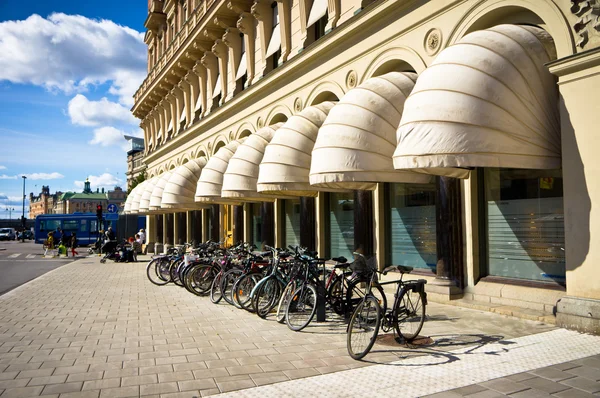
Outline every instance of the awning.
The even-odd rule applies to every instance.
[[[124,204],[124,208],[123,213],[125,214],[129,214],[131,209],[131,205],[135,192],[138,187],[137,185],[127,196],[126,200]]]
[[[221,193],[223,181],[223,176],[227,168],[229,161],[241,143],[245,141],[246,137],[228,143],[217,151],[214,155],[210,157],[207,163],[204,167],[199,178],[195,195],[195,202],[217,203],[230,204],[240,202],[234,200],[221,198]]]
[[[191,160],[173,170],[172,174],[164,188],[162,197],[161,208],[166,209],[191,210],[199,208],[194,199],[197,185],[202,169],[207,163],[206,158],[202,157],[200,158]]]
[[[306,108],[296,115],[291,116],[276,132],[270,143],[266,147],[264,156],[260,166],[257,187],[257,191],[294,196],[317,196],[317,188],[310,185],[309,176],[311,161],[311,155],[319,129],[330,111],[334,106],[335,102],[324,102]]]
[[[171,171],[167,171],[157,177],[158,179],[151,194],[149,206],[149,212],[156,214],[166,212],[161,207],[162,201],[162,197],[164,189],[172,173]]]
[[[422,172],[455,177],[468,177],[469,172],[463,168],[482,167],[553,169],[561,166],[561,141],[556,80],[544,65],[555,58],[552,39],[544,30],[530,26],[501,25],[468,34],[456,44],[442,51],[431,65],[420,76],[412,93],[406,102],[404,113],[397,134],[397,147],[394,154],[394,167],[398,169],[418,169]]]
[[[391,72],[384,75],[370,78],[362,84],[346,93],[341,100],[330,112],[319,130],[312,154],[310,173],[310,183],[315,186],[342,189],[375,189],[377,182],[388,182],[428,183],[431,178],[422,174],[409,171],[394,171],[392,156],[396,147],[395,134],[402,115],[404,103],[414,85],[416,73]]]
[[[147,181],[144,181],[138,185],[134,190],[132,193],[133,195],[130,208],[129,210],[130,214],[137,214],[138,212],[141,196],[146,185],[147,185]]]
[[[281,46],[281,37],[280,26],[278,23],[273,29],[271,38],[266,52],[265,57],[269,57],[279,50]]]
[[[213,98],[217,97],[220,93],[221,95],[221,86],[220,75],[221,74],[217,75],[215,86],[212,97]]]
[[[239,146],[231,158],[223,178],[222,197],[227,198],[238,198],[246,200],[265,201],[275,201],[275,196],[262,194],[257,192],[257,183],[259,172],[259,167],[264,155],[265,149],[275,134],[275,131],[281,127],[284,123],[277,123],[262,128],[247,138],[244,143]]]
[[[154,188],[157,181],[159,180],[160,176],[156,176],[151,179],[147,183],[143,192],[142,193],[138,210],[139,213],[148,213],[149,211],[150,202],[151,194]]]
[[[236,81],[246,74],[247,70],[247,57],[246,52],[244,52],[241,57],[239,65],[237,71],[235,79]]]
[[[328,10],[328,0],[314,0],[309,15],[307,24],[307,28],[311,26],[324,16],[325,16]]]

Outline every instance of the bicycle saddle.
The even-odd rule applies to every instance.
[[[391,271],[395,271],[394,270],[403,274],[406,273],[410,273],[414,268],[409,266],[395,265],[391,265],[387,267],[382,271],[384,275]]]
[[[338,263],[346,263],[347,261],[347,259],[345,257],[342,256],[333,258],[330,259]]]

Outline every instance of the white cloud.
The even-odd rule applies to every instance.
[[[4,170],[7,168],[4,166],[0,165],[0,170]]]
[[[65,177],[61,174],[57,172],[53,172],[51,173],[42,173],[22,174],[25,175],[28,179],[35,180],[45,180],[60,179]]]
[[[91,101],[81,94],[77,94],[74,98],[69,101],[68,108],[68,113],[73,124],[85,126],[95,126],[119,123],[137,125],[139,122],[132,114],[129,109],[117,103],[110,101],[106,98],[96,101]]]
[[[0,175],[0,180],[5,179],[17,179],[17,176],[9,176],[5,174],[1,174],[3,175]]]
[[[129,142],[123,137],[126,135],[143,138],[143,132],[141,129],[135,130],[131,132],[125,132],[116,128],[109,126],[105,126],[100,128],[95,129],[93,139],[88,143],[95,145],[99,145],[104,147],[113,146],[118,146],[125,151],[129,150]]]
[[[0,200],[4,200],[8,199],[8,196],[2,193],[0,193]]]
[[[116,186],[121,184],[123,181],[109,173],[104,173],[99,176],[89,176],[88,179],[90,183],[92,190],[96,190],[96,188],[101,188],[112,189]],[[74,181],[75,187],[82,189],[84,188],[84,181]]]
[[[45,18],[34,14],[24,20],[16,21],[7,21],[0,23],[0,80],[7,80],[16,83],[29,83],[45,87],[51,90],[60,90],[68,93],[85,91],[89,86],[110,82],[111,86],[109,92],[118,96],[121,103],[131,107],[133,103],[132,95],[139,86],[146,74],[147,52],[142,33],[107,20],[96,20],[77,15],[68,15],[61,13],[55,13]]]

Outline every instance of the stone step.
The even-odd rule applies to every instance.
[[[468,308],[496,313],[498,314],[505,315],[527,320],[538,321],[550,324],[556,324],[556,317],[551,313],[519,307],[471,300],[462,298],[464,299],[457,299],[444,302],[445,304]]]

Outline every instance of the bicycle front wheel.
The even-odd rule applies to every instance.
[[[288,327],[292,330],[299,331],[306,327],[311,321],[316,313],[317,301],[317,292],[315,287],[311,284],[305,284],[294,290],[292,295],[288,303],[285,316]]]
[[[398,300],[394,313],[394,323],[397,334],[403,337],[406,342],[410,342],[416,338],[421,330],[424,322],[426,306],[425,295],[422,290],[414,291],[410,288],[408,289],[403,289]]]
[[[169,269],[169,265],[168,261],[164,261],[161,259],[152,259],[147,266],[147,274],[148,278],[153,284],[161,286],[167,284],[170,280]]]
[[[294,282],[290,282],[286,287],[283,292],[279,301],[277,310],[276,317],[277,322],[281,323],[285,323],[285,315],[287,307],[289,302],[292,297],[294,289]]]
[[[234,305],[233,296],[233,286],[235,282],[239,277],[243,275],[243,271],[240,269],[232,269],[223,275],[221,282],[221,289],[222,295],[225,301],[231,305]]]
[[[222,287],[221,289],[222,283],[223,273],[219,272],[215,278],[213,279],[210,290],[210,296],[209,294],[210,299],[213,304],[218,304],[222,298],[223,297],[222,292]]]
[[[254,307],[252,301],[251,292],[258,282],[262,279],[262,274],[252,273],[242,276],[234,285],[234,299],[240,307],[250,312],[254,312]]]
[[[190,292],[196,295],[203,295],[209,293],[213,279],[214,279],[219,271],[215,269],[210,265],[204,264],[199,264],[192,267],[186,275],[185,286]]]
[[[266,318],[270,311],[274,308],[278,301],[281,291],[281,289],[278,280],[275,278],[270,278],[261,285],[256,292],[256,296],[257,297],[253,298],[254,306],[255,311],[259,317]]]
[[[369,295],[362,301],[358,305],[353,313],[348,326],[347,339],[347,349],[350,356],[356,360],[362,359],[371,349],[375,342],[378,334],[381,320],[381,310],[378,301],[375,297]]]

